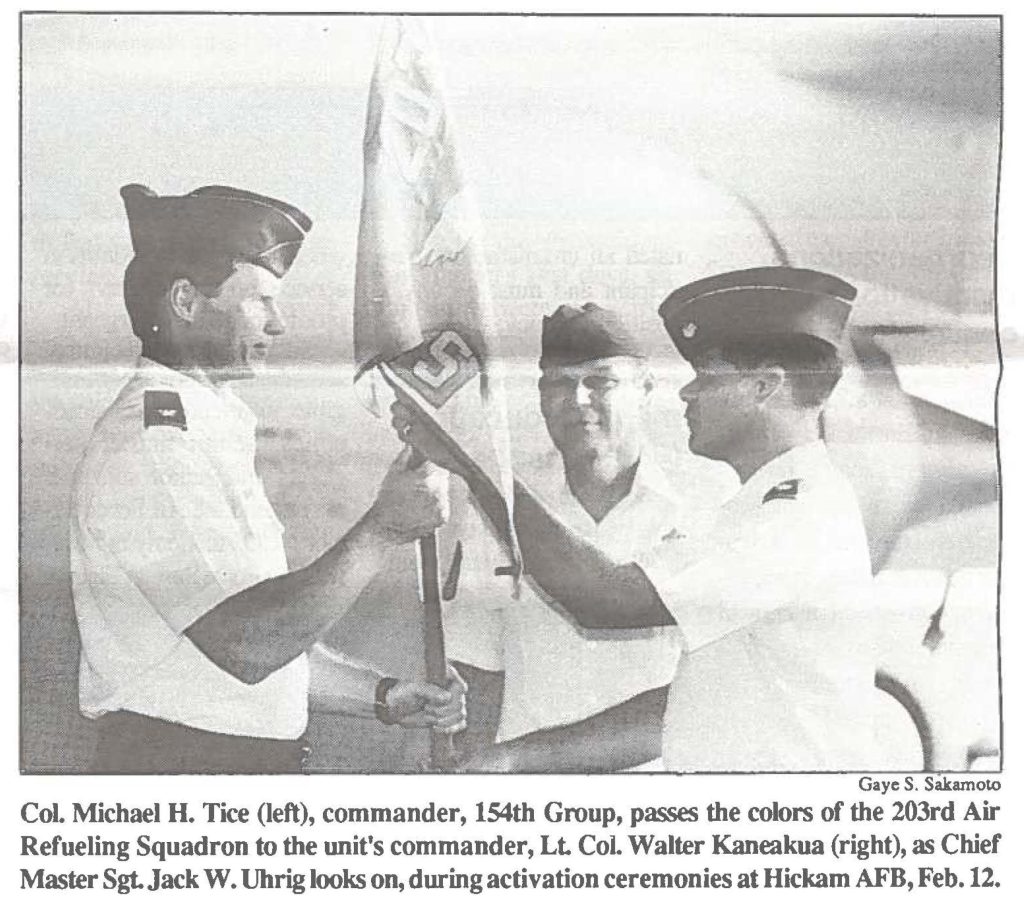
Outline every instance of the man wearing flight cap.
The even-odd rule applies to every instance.
[[[645,446],[642,430],[654,381],[638,341],[615,313],[590,302],[581,308],[564,304],[543,320],[539,388],[540,407],[554,449],[532,462],[530,483],[560,519],[621,563],[651,550],[664,534],[683,528],[682,503]],[[651,721],[660,729],[660,716],[681,647],[674,628],[590,632],[550,607],[524,583],[519,598],[508,598],[507,586],[492,575],[500,550],[485,543],[486,530],[470,530],[465,540],[465,561],[455,598],[444,605],[447,651],[469,683],[470,733],[475,733],[484,705],[496,705],[498,691],[487,691],[487,670],[503,673],[497,740],[504,741],[527,733],[586,718],[644,692],[653,691]]]
[[[782,266],[727,272],[677,289],[659,309],[671,338],[697,374],[682,390],[692,452],[729,463],[743,483],[704,536],[668,536],[654,552],[619,564],[556,519],[526,487],[517,483],[515,521],[526,570],[557,604],[588,628],[635,628],[677,623],[685,645],[666,708],[661,747],[666,769],[681,771],[800,771],[863,769],[874,765],[871,715],[874,669],[865,637],[870,609],[870,564],[859,508],[849,483],[834,467],[819,436],[822,409],[842,372],[837,350],[856,292],[850,284],[824,273]],[[505,770],[572,769],[577,746],[591,759],[605,743],[611,760],[616,746],[628,741],[629,702],[588,720],[499,745],[476,765]],[[409,438],[430,447],[429,434],[414,427]]]
[[[79,684],[80,708],[99,725],[98,770],[114,772],[294,772],[300,769],[309,706],[412,726],[457,729],[464,716],[461,684],[453,682],[447,689],[395,679],[359,666],[316,644],[317,638],[342,615],[394,547],[435,528],[445,518],[445,487],[435,468],[408,469],[408,451],[392,465],[372,506],[352,529],[313,563],[289,574],[278,522],[254,468],[255,416],[230,390],[230,383],[257,375],[275,338],[285,331],[276,296],[312,222],[301,210],[274,198],[223,186],[202,187],[184,196],[159,196],[138,184],[122,188],[135,254],[124,275],[125,301],[134,331],[143,343],[137,370],[98,422],[76,473],[71,520],[71,564],[74,600],[82,646]]]

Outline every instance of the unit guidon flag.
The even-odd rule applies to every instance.
[[[433,48],[424,21],[411,17],[390,18],[384,27],[370,90],[364,146],[364,184],[357,257],[354,311],[354,347],[357,381],[366,385],[379,414],[382,385],[386,384],[406,403],[415,405],[475,479],[477,496],[494,501],[481,503],[487,521],[516,565],[515,543],[509,517],[512,484],[506,411],[500,367],[492,342],[493,316],[474,206],[459,166]]]

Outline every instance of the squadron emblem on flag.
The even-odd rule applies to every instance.
[[[468,344],[456,331],[448,329],[422,343],[415,348],[400,355],[390,362],[390,367],[405,385],[417,389],[419,394],[436,409],[440,409],[455,393],[480,373],[479,361]]]

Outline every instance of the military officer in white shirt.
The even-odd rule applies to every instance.
[[[683,504],[644,444],[643,423],[654,381],[640,344],[614,312],[590,303],[581,308],[564,304],[543,320],[539,386],[540,409],[554,447],[530,468],[530,483],[559,518],[616,560],[624,563],[651,551],[665,535],[683,530]],[[455,597],[444,606],[447,651],[469,684],[470,734],[501,699],[495,738],[499,741],[582,719],[648,691],[657,690],[649,700],[657,727],[680,651],[679,635],[673,627],[633,630],[587,630],[540,599],[525,582],[518,598],[510,598],[507,582],[492,574],[501,551],[487,542],[485,529],[466,530],[464,563]],[[488,690],[487,672],[497,673],[500,684]]]
[[[655,551],[625,565],[615,561],[558,521],[525,485],[516,485],[515,521],[527,572],[560,607],[588,628],[636,628],[676,623],[685,647],[670,691],[661,744],[666,769],[678,771],[803,771],[865,769],[875,765],[871,718],[874,670],[870,652],[870,563],[859,509],[848,482],[832,464],[820,439],[822,409],[842,372],[837,350],[857,290],[842,280],[813,270],[768,267],[725,273],[679,288],[659,309],[670,336],[697,376],[682,389],[692,452],[730,464],[742,483],[706,535],[667,539]],[[608,759],[622,766],[624,749],[638,751],[638,742],[630,735],[631,701],[579,723],[523,737],[495,748],[475,761],[480,768],[527,771],[579,768],[580,758],[596,770]],[[438,461],[429,434],[418,424],[408,433]]]
[[[447,688],[396,679],[354,663],[317,644],[317,639],[342,615],[394,548],[438,526],[447,514],[444,476],[432,465],[410,470],[408,450],[392,465],[372,506],[352,529],[313,563],[289,574],[278,522],[254,468],[255,416],[230,390],[231,381],[255,377],[284,326],[276,296],[312,222],[303,212],[279,200],[232,188],[211,185],[182,196],[160,197],[138,184],[122,188],[135,254],[125,274],[125,303],[143,351],[136,372],[98,422],[76,473],[70,527],[73,594],[82,647],[79,686],[81,711],[101,727],[96,770],[116,772],[298,772],[309,708],[379,718],[387,723],[455,730],[464,723],[463,685],[454,679]]]

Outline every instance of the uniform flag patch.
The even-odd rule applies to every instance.
[[[187,423],[180,396],[174,391],[149,390],[144,393],[144,425],[146,429],[152,426],[169,426],[187,430]]]
[[[771,488],[763,497],[762,503],[766,503],[773,500],[780,499],[796,499],[798,494],[800,479],[791,479],[779,483]]]

